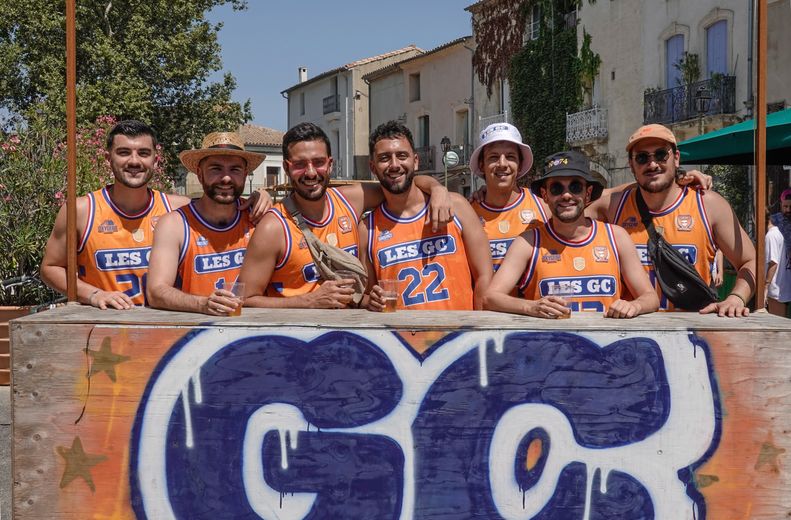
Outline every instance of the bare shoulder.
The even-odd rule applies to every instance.
[[[191,199],[187,196],[175,194],[166,194],[168,201],[173,209],[175,209],[187,205]]]
[[[274,211],[270,210],[264,216],[255,229],[251,238],[251,243],[261,244],[263,243],[272,245],[272,240],[282,236],[283,230],[283,225],[278,216]]]
[[[177,226],[180,228],[182,224],[182,217],[180,213],[174,211],[161,216],[158,221],[155,230],[161,234],[163,229],[171,231]]]

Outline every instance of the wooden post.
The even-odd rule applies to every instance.
[[[67,133],[67,298],[69,302],[77,302],[76,219],[76,81],[76,29],[75,0],[66,0],[66,111]]]
[[[767,114],[766,99],[766,66],[767,44],[767,0],[758,0],[757,5],[757,83],[755,149],[756,171],[756,186],[755,201],[756,223],[756,286],[755,297],[757,310],[765,309],[765,297],[764,293],[765,281],[765,252],[764,248],[766,229],[765,207],[767,194],[766,171],[766,118]]]

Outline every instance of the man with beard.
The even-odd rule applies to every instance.
[[[637,188],[631,187],[611,191],[590,206],[590,214],[596,218],[620,225],[628,232],[637,246],[641,261],[660,297],[660,310],[673,310],[674,306],[661,294],[647,251],[648,233],[643,225],[637,205],[636,195],[638,190],[651,213],[655,227],[665,240],[684,253],[707,284],[711,284],[711,267],[717,249],[721,249],[725,257],[738,271],[737,280],[731,292],[723,301],[712,303],[699,311],[704,314],[716,312],[720,316],[746,316],[750,313],[747,304],[755,289],[755,248],[726,200],[713,191],[698,191],[679,186],[675,181],[679,166],[680,156],[673,133],[662,125],[652,124],[641,127],[630,137],[626,149],[629,154],[629,164],[637,184]]]
[[[161,218],[155,232],[148,277],[148,297],[151,307],[216,315],[229,315],[242,303],[224,286],[237,280],[252,229],[249,215],[239,207],[239,198],[243,190],[246,177],[262,163],[266,155],[244,151],[244,142],[236,132],[216,132],[206,136],[200,149],[184,151],[180,154],[180,160],[187,169],[196,173],[204,191],[201,198]]]
[[[283,202],[275,205],[262,221],[251,239],[239,281],[246,283],[246,306],[293,308],[344,308],[350,304],[354,292],[351,279],[321,281],[302,232]],[[283,164],[293,190],[290,198],[315,236],[329,245],[341,248],[358,256],[358,224],[361,214],[375,207],[382,201],[382,190],[378,185],[358,183],[328,188],[333,165],[329,139],[322,129],[312,123],[301,123],[287,131],[283,139]],[[434,179],[428,176],[420,176],[420,189],[430,192],[435,201],[431,212],[432,226],[436,226],[450,220],[450,206],[447,200],[447,191]]]
[[[541,195],[552,215],[549,220],[525,231],[514,240],[486,295],[485,307],[491,310],[524,314],[544,318],[567,318],[571,310],[602,312],[613,318],[628,318],[655,311],[658,306],[658,298],[641,266],[632,241],[624,229],[585,217],[586,205],[602,196],[603,187],[590,171],[588,159],[580,152],[558,152],[547,159],[544,175],[531,184],[531,192]],[[635,298],[631,301],[622,300],[623,282]],[[517,282],[524,299],[510,294]],[[566,288],[566,297],[557,296],[556,288]]]
[[[368,216],[367,220],[360,223],[361,253],[369,272],[369,309],[375,311],[385,310],[385,293],[376,281],[386,279],[397,280],[400,286],[400,294],[395,308],[415,310],[464,310],[481,309],[482,296],[492,277],[492,264],[486,235],[469,203],[460,195],[453,193],[451,199],[454,218],[444,229],[434,230],[424,221],[430,198],[416,188],[413,181],[420,160],[415,152],[411,132],[402,124],[392,120],[377,127],[369,138],[370,167],[384,189],[385,201]]]

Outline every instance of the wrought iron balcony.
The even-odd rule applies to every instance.
[[[323,98],[323,114],[326,114],[340,111],[339,104],[339,95],[335,94]]]
[[[577,143],[590,140],[604,140],[608,135],[607,109],[596,106],[589,109],[566,115],[566,141],[569,143]]]
[[[710,79],[659,91],[647,91],[644,95],[644,124],[657,123],[666,124],[691,120],[703,115],[726,114],[732,114],[736,112],[735,91],[736,78],[732,76],[722,76]],[[698,112],[695,101],[695,94],[702,89],[705,89],[711,97],[708,110],[702,114]]]
[[[434,159],[435,155],[435,146],[418,147],[416,151],[419,157],[419,166],[417,171],[433,171],[434,169],[435,163]]]
[[[491,124],[504,122],[509,123],[509,116],[507,111],[490,116],[483,117],[479,117],[478,133],[484,129]]]

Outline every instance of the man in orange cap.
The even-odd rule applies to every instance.
[[[702,314],[715,312],[720,316],[748,316],[747,303],[755,291],[755,248],[726,200],[714,191],[695,190],[678,185],[675,181],[679,172],[680,156],[673,133],[663,125],[651,124],[640,127],[629,139],[626,149],[629,155],[629,164],[637,184],[606,193],[589,207],[589,215],[626,228],[638,249],[641,260],[660,296],[660,310],[673,310],[675,306],[662,295],[647,251],[648,233],[641,219],[636,198],[638,191],[648,207],[655,227],[665,240],[685,255],[706,283],[711,283],[711,266],[717,249],[721,249],[727,259],[738,271],[737,281],[731,292],[723,301],[715,302],[701,309]]]
[[[225,284],[236,281],[243,261],[252,228],[248,214],[240,209],[240,198],[247,175],[256,169],[265,159],[265,155],[246,151],[239,133],[217,132],[206,136],[200,149],[185,151],[180,154],[180,160],[187,169],[197,174],[204,191],[201,198],[161,218],[155,232],[148,277],[148,297],[151,307],[216,315],[228,315],[241,305],[241,301],[225,288]]]

